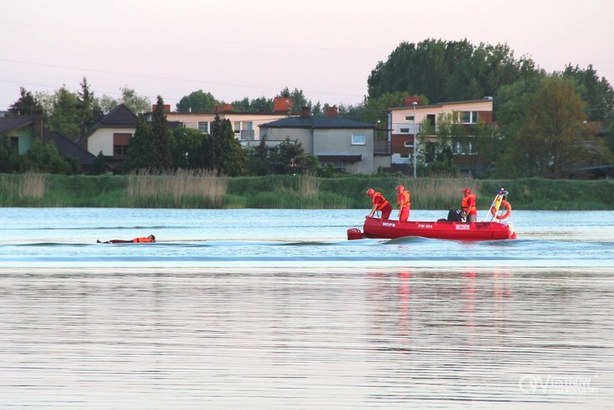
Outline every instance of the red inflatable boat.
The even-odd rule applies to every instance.
[[[450,221],[445,220],[432,222],[422,221],[413,221],[401,222],[397,220],[384,220],[372,217],[366,217],[363,227],[363,231],[357,228],[352,228],[347,231],[348,239],[379,238],[421,237],[442,239],[476,241],[481,240],[493,240],[516,239],[516,234],[511,223],[491,222],[475,222],[471,223]]]

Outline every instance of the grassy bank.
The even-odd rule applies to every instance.
[[[400,183],[411,191],[413,209],[445,209],[458,208],[462,189],[468,186],[477,192],[479,209],[487,208],[499,187],[503,186],[510,192],[509,199],[515,209],[572,210],[614,210],[614,181],[550,180],[536,178],[498,181],[443,178],[401,178],[393,176],[351,176],[332,178],[318,178],[311,176],[220,177],[204,172],[179,171],[175,173],[161,175],[97,176],[71,176],[38,174],[0,175],[0,207],[140,207],[163,208],[263,208],[330,209],[371,208],[365,192],[370,186],[380,191],[394,204],[394,187]]]

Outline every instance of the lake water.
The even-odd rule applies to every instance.
[[[512,408],[610,408],[614,393],[614,212],[515,211],[511,219],[518,234],[518,240],[469,243],[418,238],[347,241],[346,229],[360,226],[368,210],[221,210],[34,208],[1,208],[0,235],[0,408],[5,409],[289,409]],[[151,234],[159,239],[155,244],[97,244],[96,240],[125,239]],[[447,211],[412,210],[412,219],[433,220],[447,216]]]

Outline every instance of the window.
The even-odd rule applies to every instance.
[[[233,128],[233,130],[235,134],[240,134],[242,130],[243,131],[252,131],[253,129],[253,122],[251,121],[234,121]]]
[[[478,120],[478,112],[476,111],[471,111],[467,112],[461,112],[461,122],[464,124],[477,124]]]
[[[400,130],[399,130],[401,134],[409,134],[409,128],[400,128]]]
[[[210,123],[207,121],[201,121],[203,122],[198,122],[198,130],[199,130],[204,133],[209,133],[209,129]]]
[[[352,134],[351,141],[351,145],[366,145],[366,139],[365,135],[361,134]]]
[[[405,140],[404,143],[404,147],[414,147],[413,141],[409,140]]]
[[[406,115],[405,120],[410,121],[414,121],[414,117],[412,114],[411,116],[407,116]]]
[[[19,141],[18,137],[10,137],[10,144],[11,150],[15,151],[13,152],[18,152],[19,146]]]
[[[113,156],[117,158],[123,158],[126,156],[129,144],[130,139],[132,135],[131,134],[115,133],[113,135]]]

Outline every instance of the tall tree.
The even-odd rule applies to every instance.
[[[199,90],[191,93],[187,96],[182,97],[180,101],[176,104],[176,108],[178,112],[186,113],[189,112],[213,112],[217,103],[217,101],[213,95],[209,92],[204,92],[203,90]]]
[[[180,127],[172,130],[172,141],[171,145],[172,149],[172,158],[173,168],[194,169],[204,168],[205,166],[204,160],[202,156],[201,148],[204,142],[205,134],[196,129],[184,127]]]
[[[20,98],[9,107],[8,111],[13,114],[18,115],[31,115],[37,112],[42,113],[43,109],[42,105],[38,100],[31,92],[26,90],[24,87],[20,87]]]
[[[368,78],[369,97],[377,97],[385,93],[402,92],[413,95],[425,95],[434,102],[475,99],[494,95],[499,86],[513,82],[536,71],[532,60],[525,58],[515,59],[507,44],[494,46],[482,43],[476,47],[465,40],[451,42],[429,39],[416,44],[403,42],[390,55],[386,62],[379,62]]]
[[[160,170],[165,170],[170,169],[172,164],[171,153],[171,145],[170,147],[171,136],[164,110],[164,102],[161,96],[157,96],[157,103],[152,114],[151,129],[151,148],[152,152],[151,163],[153,169]]]
[[[67,138],[72,140],[76,140],[80,137],[81,127],[81,113],[79,99],[78,95],[70,91],[63,85],[54,95],[52,111],[49,115],[48,123],[50,128]]]
[[[245,174],[246,168],[246,155],[238,140],[235,138],[231,123],[228,119],[221,119],[217,114],[211,125],[210,135],[203,141],[203,155],[206,159],[208,165],[207,168],[216,170],[221,174],[233,176]]]
[[[557,75],[552,75],[545,78],[534,93],[527,98],[521,118],[521,125],[511,137],[513,143],[509,145],[505,167],[510,176],[543,176],[548,177],[565,175],[566,172],[588,162],[590,153],[595,145],[583,124],[586,117],[586,105],[577,91],[575,84],[569,80]]]
[[[600,80],[591,64],[584,70],[580,69],[578,65],[574,66],[568,65],[563,72],[563,76],[575,79],[581,86],[581,94],[583,99],[587,104],[589,121],[605,121],[614,117],[614,91],[604,76]]]
[[[84,131],[90,128],[102,118],[102,111],[99,104],[90,88],[90,87],[85,76],[80,84],[81,89],[78,94],[79,98],[78,103],[81,118],[80,119],[81,126]]]
[[[152,148],[151,144],[152,136],[152,127],[145,120],[143,116],[139,116],[135,132],[130,141],[126,155],[126,160],[124,164],[124,171],[137,171],[151,168]]]

